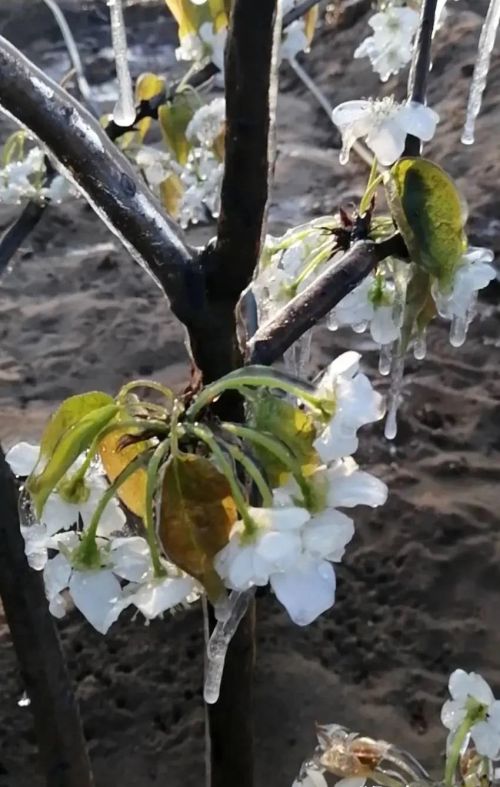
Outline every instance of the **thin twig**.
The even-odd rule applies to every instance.
[[[425,105],[426,102],[427,87],[431,64],[431,54],[432,40],[435,23],[437,0],[423,0],[421,11],[420,21],[415,44],[414,55],[410,71],[408,87],[408,99]],[[421,152],[421,142],[419,138],[408,134],[405,150],[405,156],[419,156]]]
[[[192,303],[200,275],[198,267],[193,261],[195,254],[188,246],[180,229],[165,213],[125,157],[106,136],[105,132],[87,110],[28,60],[5,39],[0,37],[0,106],[10,115],[35,135],[52,154],[64,173],[75,183],[100,216],[168,295],[174,311],[181,320],[195,308]]]
[[[47,784],[51,787],[93,787],[93,779],[78,708],[53,618],[49,611],[41,573],[30,569],[26,559],[18,512],[18,492],[14,479],[0,447],[0,594],[34,719],[38,745]]]
[[[303,0],[303,2],[299,3],[296,7],[291,9],[283,18],[283,27],[284,29],[297,20],[306,14],[311,9],[319,4],[320,0]]]
[[[39,222],[43,215],[45,210],[46,204],[43,202],[29,201],[15,221],[6,231],[0,239],[0,276],[6,271],[12,258]]]
[[[405,255],[406,251],[400,235],[396,235],[378,244],[366,240],[357,242],[338,260],[332,261],[326,270],[302,292],[295,296],[276,316],[260,327],[248,344],[248,358],[250,363],[271,364],[280,358],[286,350],[306,332],[325,316],[375,268],[378,262],[390,255]]]

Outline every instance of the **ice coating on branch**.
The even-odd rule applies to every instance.
[[[244,591],[232,591],[229,596],[228,603],[223,620],[219,620],[214,629],[207,646],[204,687],[204,699],[207,704],[215,704],[219,697],[224,665],[228,647],[242,619],[246,612],[255,593],[255,588]]]
[[[133,124],[135,119],[135,106],[132,83],[128,62],[128,52],[126,30],[123,12],[123,0],[107,0],[110,11],[111,29],[112,40],[115,59],[118,84],[118,99],[113,111],[113,120],[118,126],[127,127]]]
[[[312,342],[313,330],[311,329],[304,334],[285,352],[283,357],[285,368],[292,375],[299,378],[303,378],[307,376],[307,370],[311,357]]]
[[[486,87],[490,65],[492,51],[494,46],[497,32],[500,21],[500,0],[490,0],[490,3],[479,41],[478,53],[471,85],[467,110],[467,115],[461,140],[463,144],[470,145],[475,142],[475,124],[481,108],[483,94]]]

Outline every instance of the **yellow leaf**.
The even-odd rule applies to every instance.
[[[214,140],[212,147],[214,153],[220,162],[224,161],[225,151],[225,126]]]
[[[186,136],[186,130],[195,112],[196,108],[193,102],[193,97],[189,94],[183,93],[175,97],[175,100],[160,107],[158,115],[161,129],[164,140],[179,163],[183,166],[186,164],[191,146],[189,141]]]
[[[133,433],[133,429],[117,428],[104,437],[99,444],[99,453],[106,473],[111,483],[116,479],[125,468],[140,454],[145,451],[148,446],[148,442],[144,441],[126,446],[120,450],[118,441],[126,435]],[[131,475],[120,487],[117,493],[120,499],[133,514],[143,518],[145,513],[146,485],[147,475],[145,469],[140,468]]]
[[[387,175],[385,181],[387,196],[392,215],[404,239],[412,260],[438,279],[442,287],[450,282],[467,246],[467,240],[464,229],[465,220],[462,199],[453,181],[439,166],[428,160],[417,158],[403,158],[396,163]]]
[[[153,73],[147,72],[140,75],[137,80],[135,88],[135,93],[136,103],[143,101],[148,101],[163,92],[165,85],[165,79]],[[135,125],[141,141],[144,139],[150,128],[152,122],[151,118],[144,118]]]
[[[305,34],[310,45],[313,39],[317,23],[319,16],[319,8],[317,4],[311,8],[304,16],[305,28]]]
[[[166,210],[174,219],[178,219],[180,202],[184,193],[184,187],[179,177],[174,173],[170,173],[160,184],[160,194],[162,203]]]
[[[215,601],[223,590],[222,583],[213,566],[213,558],[227,543],[231,529],[238,516],[227,480],[208,459],[192,454],[182,454],[170,458],[165,469],[160,515],[159,537],[168,557],[178,566],[203,584],[211,600]]]

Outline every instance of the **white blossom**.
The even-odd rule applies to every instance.
[[[32,148],[24,159],[11,162],[0,170],[0,204],[18,204],[21,200],[34,199],[40,197],[42,180],[46,170],[43,151],[39,148]]]
[[[442,723],[454,734],[468,715],[471,720],[470,733],[478,753],[491,759],[495,759],[500,753],[500,701],[495,700],[492,690],[487,683],[479,674],[458,669],[453,672],[449,680],[449,689],[452,699],[445,702],[442,709],[441,716]]]
[[[453,280],[449,288],[442,290],[437,283],[433,287],[433,295],[439,314],[446,319],[458,318],[462,320],[468,320],[477,299],[477,292],[487,286],[496,276],[496,271],[490,263],[494,260],[494,253],[488,249],[471,247],[464,255],[454,274]]]
[[[181,39],[180,44],[176,51],[176,56],[178,60],[201,62],[208,60],[214,63],[222,74],[224,71],[224,53],[227,36],[227,27],[223,27],[216,33],[212,21],[207,21],[200,26],[197,34],[192,33],[185,36]]]
[[[350,150],[357,139],[364,138],[368,146],[373,152],[382,166],[391,166],[403,153],[407,135],[410,134],[424,141],[430,141],[434,135],[439,117],[435,111],[419,103],[411,101],[400,105],[389,96],[382,99],[370,100],[356,100],[344,102],[335,108],[332,113],[332,120],[342,134],[343,146],[340,158],[341,163],[347,163]]]
[[[334,404],[334,413],[330,421],[322,430],[314,442],[314,447],[325,464],[335,459],[353,454],[358,448],[357,430],[363,425],[380,420],[384,414],[383,397],[374,391],[367,376],[359,371],[360,354],[351,351],[341,355],[331,363],[323,375],[317,387],[317,394]]]
[[[217,217],[219,212],[220,204],[220,195],[224,166],[209,149],[199,148],[190,152],[187,164],[181,176],[181,181],[185,187],[185,191],[181,199],[179,211],[179,219],[181,226],[186,227],[191,223],[196,224],[206,220],[209,215]]]
[[[329,325],[337,328],[348,325],[355,329],[359,326],[369,325],[372,338],[377,344],[384,345],[390,344],[400,337],[402,309],[398,310],[395,303],[395,288],[392,282],[384,281],[379,298],[373,297],[378,284],[375,274],[370,274],[354,290],[341,300],[329,316]]]
[[[189,124],[186,131],[186,137],[193,142],[197,142],[206,147],[211,147],[222,130],[225,119],[225,98],[216,98],[208,104],[202,106],[196,111]]]
[[[354,53],[354,58],[369,57],[373,68],[380,76],[381,81],[386,82],[392,74],[397,74],[412,58],[412,41],[419,24],[419,15],[417,11],[407,7],[396,7],[389,5],[372,16],[368,23],[373,29],[373,35],[364,40]]]

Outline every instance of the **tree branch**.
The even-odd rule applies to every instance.
[[[49,611],[41,573],[31,569],[26,560],[18,513],[18,491],[13,477],[0,447],[0,594],[27,693],[31,701],[40,756],[44,767],[46,782],[51,787],[90,787],[94,784],[82,729],[79,712],[52,615]]]
[[[413,59],[409,77],[408,92],[408,99],[425,105],[428,81],[431,65],[431,51],[433,34],[435,23],[437,0],[423,0],[419,26],[416,39]],[[421,152],[421,142],[419,138],[408,134],[405,150],[405,156],[419,156]]]
[[[123,154],[115,147],[89,112],[28,60],[4,38],[0,36],[0,104],[6,112],[36,136],[59,163],[63,171],[79,188],[101,218],[122,241],[139,263],[146,268],[169,297],[173,310],[183,322],[196,307],[194,303],[201,278],[201,271],[179,228],[163,211],[146,186],[136,175],[132,167]]]
[[[5,232],[0,240],[0,277],[8,267],[10,261],[14,255],[39,222],[43,215],[46,207],[46,203],[32,200],[27,203],[20,214],[15,221]]]
[[[248,344],[248,352],[249,362],[268,365],[278,360],[291,345],[325,316],[375,268],[378,262],[390,255],[406,256],[406,249],[400,235],[396,235],[378,244],[365,240],[356,242],[339,260],[334,260],[324,272],[302,292],[295,296],[276,316],[260,327]]]

